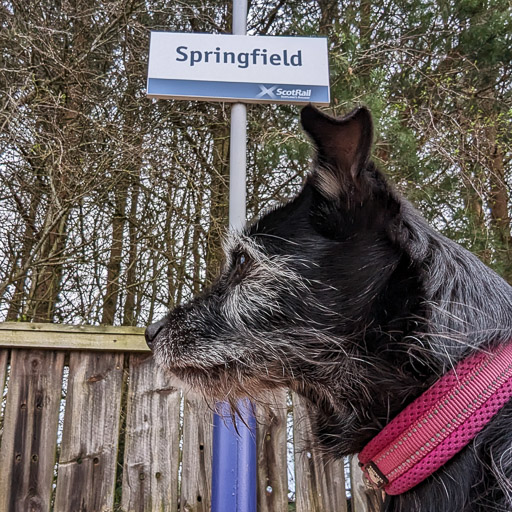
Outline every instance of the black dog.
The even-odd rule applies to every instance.
[[[332,119],[309,106],[302,110],[302,125],[317,147],[315,165],[300,194],[286,204],[266,214],[241,233],[231,233],[226,243],[226,264],[216,283],[200,296],[170,312],[168,316],[147,328],[146,336],[158,362],[195,387],[218,399],[257,394],[264,388],[288,387],[309,399],[316,410],[316,434],[321,445],[336,457],[359,452],[388,422],[459,361],[474,352],[512,340],[512,288],[473,255],[430,228],[418,212],[388,184],[387,180],[369,159],[372,142],[372,123],[369,111],[362,107],[341,120]],[[512,405],[510,401],[466,447],[426,480],[404,494],[386,497],[383,511],[449,512],[512,511]]]

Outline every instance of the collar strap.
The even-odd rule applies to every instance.
[[[392,495],[400,494],[414,487],[442,466],[472,440],[504,405],[512,395],[512,342],[484,352],[473,354],[459,363],[400,413],[374,438],[364,448],[359,455],[359,463],[370,485]]]

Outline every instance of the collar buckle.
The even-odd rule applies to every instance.
[[[381,472],[377,465],[372,461],[370,461],[362,466],[362,469],[365,475],[368,482],[372,488],[379,489],[383,489],[389,482],[385,475]]]

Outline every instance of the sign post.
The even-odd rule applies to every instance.
[[[233,35],[224,35],[151,32],[147,90],[148,97],[159,98],[234,102],[231,109],[229,217],[230,229],[241,230],[246,220],[246,174],[247,116],[246,103],[275,103],[298,104],[311,103],[328,105],[330,101],[327,42],[326,38],[246,36],[247,0],[233,0]],[[214,416],[212,476],[212,512],[256,512],[256,422],[252,405],[247,399],[237,404],[242,417],[236,419],[236,427],[232,423],[229,405],[225,403],[217,404],[218,413]]]
[[[246,400],[239,402],[238,406],[242,417],[236,419],[236,427],[232,424],[229,405],[225,403],[217,404],[218,412],[214,415],[213,438],[212,482],[212,512],[256,512],[257,505],[256,482],[256,423],[251,404]],[[234,103],[231,108],[230,145],[229,219],[230,228],[236,230],[242,229],[246,221],[246,157],[247,135],[247,106],[242,103]],[[247,5],[246,0],[233,1],[233,35],[246,35]]]

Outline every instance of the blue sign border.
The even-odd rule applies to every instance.
[[[269,84],[228,82],[184,80],[148,78],[147,87],[147,95],[160,98],[173,97],[202,100],[207,99],[213,101],[237,101],[242,100],[263,103],[306,103],[329,104],[330,100],[329,86],[320,86],[285,84]]]

